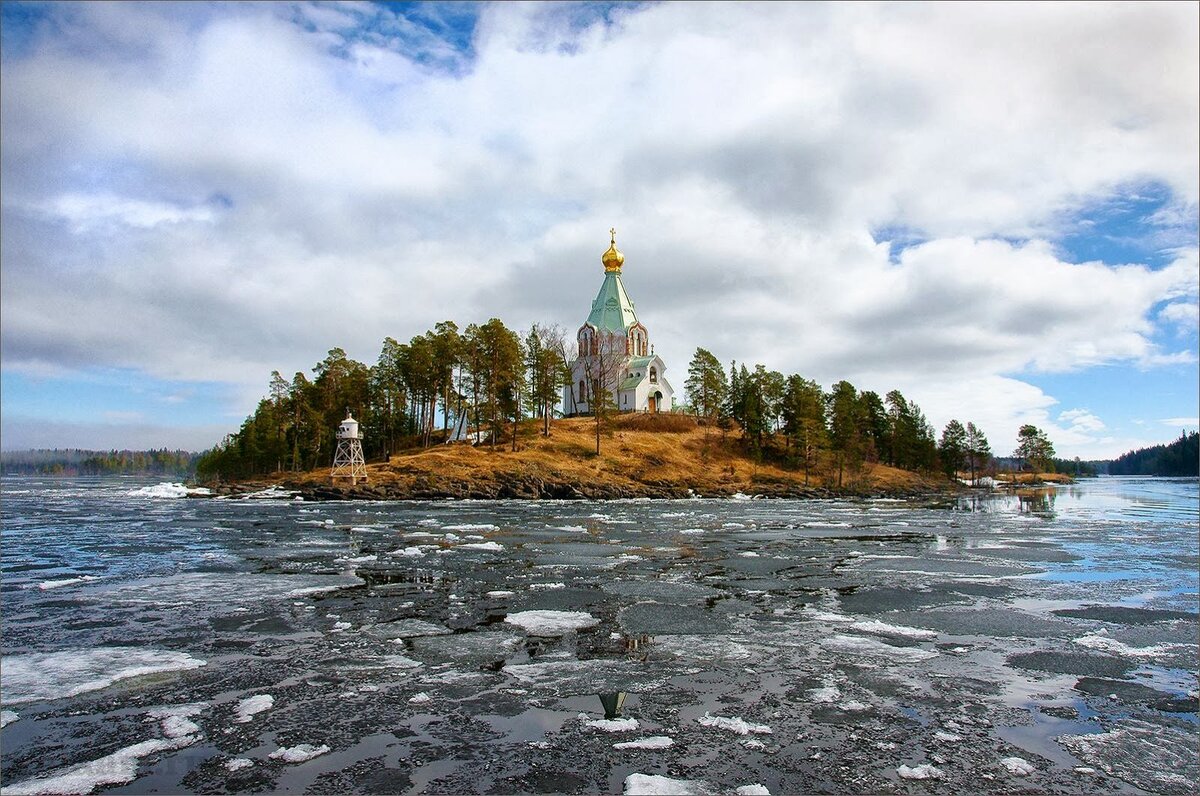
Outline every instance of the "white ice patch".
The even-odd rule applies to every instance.
[[[105,688],[120,680],[151,674],[202,667],[207,663],[186,653],[131,647],[99,647],[85,650],[67,650],[50,653],[34,653],[5,656],[0,667],[0,686],[6,703],[15,704],[64,698]]]
[[[620,750],[655,750],[668,748],[673,746],[674,742],[672,738],[665,736],[654,736],[631,741],[614,743],[612,748]]]
[[[13,784],[5,784],[4,793],[16,796],[24,794],[89,794],[98,787],[128,783],[136,778],[139,759],[163,751],[177,749],[194,743],[197,739],[189,736],[185,739],[154,739],[135,744],[93,761],[66,768],[59,773],[52,773]]]
[[[802,614],[805,618],[817,621],[839,623],[852,623],[854,620],[850,617],[840,614],[827,611],[822,611],[807,607],[802,610]]]
[[[713,727],[735,733],[739,735],[758,734],[772,734],[771,728],[766,725],[750,723],[739,717],[728,718],[730,717],[712,716],[707,713],[702,717],[698,718],[697,722],[703,726]]]
[[[623,793],[627,796],[686,796],[690,794],[704,794],[709,792],[708,788],[702,781],[675,779],[659,775],[650,775],[635,773],[626,777],[623,788]]]
[[[736,788],[735,793],[738,796],[770,796],[770,792],[768,788],[760,783],[740,786]]]
[[[265,694],[259,694],[240,700],[237,707],[235,721],[239,723],[247,723],[251,721],[253,716],[257,714],[272,708],[275,702],[273,695]]]
[[[101,579],[97,576],[85,575],[72,578],[42,581],[35,587],[43,591],[88,582],[95,581]]]
[[[297,763],[304,762],[331,751],[329,746],[323,744],[319,746],[303,743],[295,746],[286,748],[282,747],[268,755],[272,759],[278,759],[290,763]]]
[[[420,692],[409,698],[408,702],[411,704],[422,704],[430,702],[432,698],[430,694],[426,692]]]
[[[854,622],[850,627],[855,630],[876,634],[900,637],[921,640],[928,640],[936,638],[937,634],[935,631],[890,624],[875,620]]]
[[[104,757],[29,779],[15,784],[5,784],[4,793],[17,795],[32,794],[87,794],[99,787],[124,784],[135,780],[140,759],[160,752],[181,749],[201,741],[200,728],[187,718],[200,712],[207,705],[199,703],[161,709],[150,713],[151,717],[161,720],[163,733],[168,737],[161,739],[152,739],[124,748]]]
[[[569,525],[563,526],[553,526],[553,530],[559,530],[580,533],[586,533],[588,529],[585,526]]]
[[[211,489],[203,488],[190,488],[178,482],[165,482],[152,486],[144,487],[133,490],[127,494],[131,497],[158,498],[174,499],[185,498],[190,494],[199,495],[212,495]]]
[[[533,590],[540,590],[544,589],[548,590],[561,589],[566,588],[566,584],[561,582],[546,582],[544,583],[530,583],[529,588]]]
[[[860,712],[867,711],[871,709],[869,705],[857,700],[850,700],[838,704],[838,708],[846,712]]]
[[[150,718],[160,720],[164,735],[172,739],[178,739],[201,734],[201,728],[189,718],[198,714],[206,707],[208,703],[193,703],[154,710],[149,713]]]
[[[624,718],[622,719],[608,719],[586,720],[583,725],[591,728],[607,732],[620,732],[636,730],[639,725],[638,721],[633,718]]]
[[[224,766],[227,771],[234,772],[253,766],[253,760],[246,758],[233,758],[225,762]]]
[[[899,776],[903,779],[915,779],[919,780],[928,779],[939,779],[943,776],[941,770],[930,764],[921,764],[914,767],[910,767],[906,765],[901,765],[896,769]]]
[[[388,555],[393,555],[409,557],[424,557],[425,554],[420,547],[414,546],[410,546],[388,552]]]
[[[1000,760],[1000,765],[1006,769],[1011,774],[1017,776],[1027,776],[1036,772],[1035,767],[1026,760],[1019,757],[1007,757]]]
[[[383,665],[390,668],[407,669],[421,668],[422,664],[418,661],[414,660],[402,655],[389,655],[382,657],[381,661]]]
[[[947,743],[956,743],[962,740],[960,736],[955,734],[941,731],[937,731],[933,738],[937,741]]]
[[[501,551],[504,549],[503,545],[493,541],[483,542],[467,543],[459,545],[459,549],[470,549],[488,551]]]
[[[444,530],[451,531],[479,531],[498,530],[497,525],[484,523],[485,524],[461,524],[444,526]],[[451,535],[447,534],[448,538]]]
[[[1089,634],[1077,639],[1073,639],[1073,643],[1084,647],[1114,654],[1119,656],[1137,658],[1153,658],[1171,654],[1174,648],[1186,645],[1172,644],[1163,644],[1146,647],[1131,647],[1115,639],[1108,637],[1106,629],[1098,632]]]
[[[13,722],[17,721],[20,717],[18,713],[8,710],[0,711],[0,728],[4,727]]]
[[[915,662],[937,656],[936,652],[913,647],[898,647],[873,639],[839,634],[819,641],[820,645],[834,652],[856,655],[885,658],[899,662]]]
[[[559,636],[569,632],[598,625],[599,620],[587,613],[549,610],[530,610],[507,615],[504,621],[522,627],[531,635],[540,636]]]
[[[339,563],[356,564],[372,562],[377,560],[377,555],[372,554],[370,555],[355,557],[340,557],[334,560]]]
[[[487,597],[495,599],[500,598],[505,598],[515,596],[514,591],[504,590],[496,590],[492,591],[488,591],[486,594]]]

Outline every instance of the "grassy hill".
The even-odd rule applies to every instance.
[[[729,496],[737,493],[786,497],[816,497],[838,495],[913,495],[947,491],[954,487],[948,480],[872,463],[843,473],[843,487],[837,488],[837,466],[829,459],[810,471],[807,486],[803,471],[755,461],[744,450],[737,433],[724,434],[716,428],[700,426],[691,417],[676,415],[626,415],[616,418],[601,435],[601,455],[595,455],[595,424],[591,418],[553,420],[550,437],[541,436],[541,421],[528,421],[519,428],[517,451],[511,451],[511,437],[491,446],[443,445],[394,453],[387,462],[368,464],[368,484],[331,486],[328,467],[301,474],[281,473],[271,480],[320,500],[353,497],[397,499],[462,498],[595,498]],[[249,483],[232,487],[233,492],[250,488]]]

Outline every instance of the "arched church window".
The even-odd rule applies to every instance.
[[[657,371],[655,367],[651,367],[649,371],[649,379],[651,383],[657,383]]]

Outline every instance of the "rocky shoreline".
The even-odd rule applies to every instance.
[[[916,488],[882,488],[860,487],[826,488],[787,482],[765,482],[694,489],[678,483],[649,481],[637,484],[589,484],[577,481],[558,481],[527,477],[498,480],[477,479],[469,481],[439,478],[416,479],[411,483],[391,483],[335,484],[285,478],[278,481],[253,481],[206,484],[210,494],[192,494],[191,497],[233,497],[244,496],[274,488],[286,491],[307,501],[383,500],[389,501],[422,500],[497,500],[510,499],[587,500],[729,498],[741,497],[771,499],[858,499],[881,498],[917,500],[941,500],[967,492],[969,488],[952,484],[938,485],[926,484]]]

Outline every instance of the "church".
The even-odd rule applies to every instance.
[[[646,327],[639,321],[622,281],[623,254],[615,246],[615,228],[610,233],[610,247],[602,255],[605,277],[586,321],[578,331],[578,356],[570,365],[573,383],[563,387],[563,412],[567,415],[592,414],[592,401],[599,395],[605,395],[610,406],[621,412],[670,412],[673,407],[673,390],[665,377],[666,364],[655,354]]]

